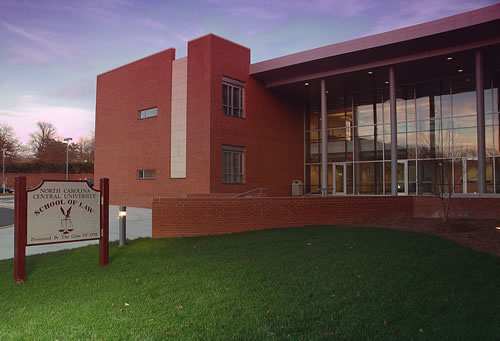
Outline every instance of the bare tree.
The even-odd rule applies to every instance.
[[[54,141],[56,137],[56,130],[55,126],[51,123],[47,122],[37,122],[37,129],[34,133],[30,134],[31,139],[30,143],[31,149],[34,155],[40,160],[42,155],[48,153],[47,149],[51,143],[51,141]]]
[[[7,124],[0,123],[0,150],[6,149],[7,154],[6,154],[9,159],[17,155],[21,145],[18,139],[16,138],[12,127]]]
[[[89,135],[80,138],[76,144],[72,144],[70,148],[72,155],[73,160],[84,162],[93,162],[94,160],[95,139],[95,135],[93,132]]]

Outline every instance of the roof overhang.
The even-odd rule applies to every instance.
[[[485,8],[413,26],[301,52],[257,63],[250,65],[250,74],[268,87],[274,87],[369,69],[393,65],[454,53],[492,46],[500,46],[500,3]]]

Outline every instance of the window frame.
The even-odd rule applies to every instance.
[[[141,120],[156,117],[158,116],[158,107],[149,107],[151,108],[142,109],[138,110],[138,119]],[[148,115],[146,112],[154,110],[155,110],[155,114],[153,115]],[[143,115],[144,112],[144,117]]]
[[[156,180],[156,169],[138,169],[137,172],[137,180]],[[152,176],[145,176],[145,172],[148,172],[146,171],[152,172],[155,174]],[[142,177],[141,175],[142,173]]]
[[[222,184],[245,184],[245,148],[240,146],[228,145],[222,145],[222,155],[221,160],[222,164],[221,171]],[[233,163],[234,161],[234,156],[238,156],[239,162],[239,168],[240,172],[241,173],[237,174],[233,171],[236,169]],[[229,169],[227,169],[227,160],[229,160]],[[224,156],[226,153],[226,159]]]
[[[232,117],[241,118],[245,118],[245,111],[244,107],[245,99],[244,82],[231,78],[224,76],[222,78],[222,111],[223,115]],[[234,95],[235,89],[240,91],[239,96],[239,106],[234,106]],[[226,97],[224,97],[225,85],[227,89]],[[225,103],[224,98],[227,98],[228,102],[229,103]]]

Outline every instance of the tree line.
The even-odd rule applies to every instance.
[[[66,170],[66,155],[68,147],[69,161],[69,173],[93,173],[94,161],[95,137],[93,133],[67,145],[63,138],[57,135],[57,129],[52,123],[46,122],[37,122],[35,131],[30,134],[30,141],[26,144],[22,144],[16,136],[13,128],[9,125],[4,123],[0,123],[0,150],[5,149],[5,162],[6,172],[11,173],[37,173],[41,172],[58,173],[64,173]]]

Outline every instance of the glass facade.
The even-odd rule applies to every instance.
[[[397,120],[398,190],[399,194],[421,195],[447,192],[462,193],[476,193],[478,189],[478,157],[475,79],[473,74],[458,77],[397,86]],[[391,139],[390,128],[391,122],[389,92],[388,87],[354,93],[330,95],[327,100],[328,152],[328,190],[330,194],[391,194]],[[486,152],[486,188],[488,193],[500,193],[500,169],[499,92],[499,71],[485,73],[484,87]],[[305,106],[305,161],[306,189],[307,193],[318,191],[321,185],[321,113],[319,101],[310,100]]]

